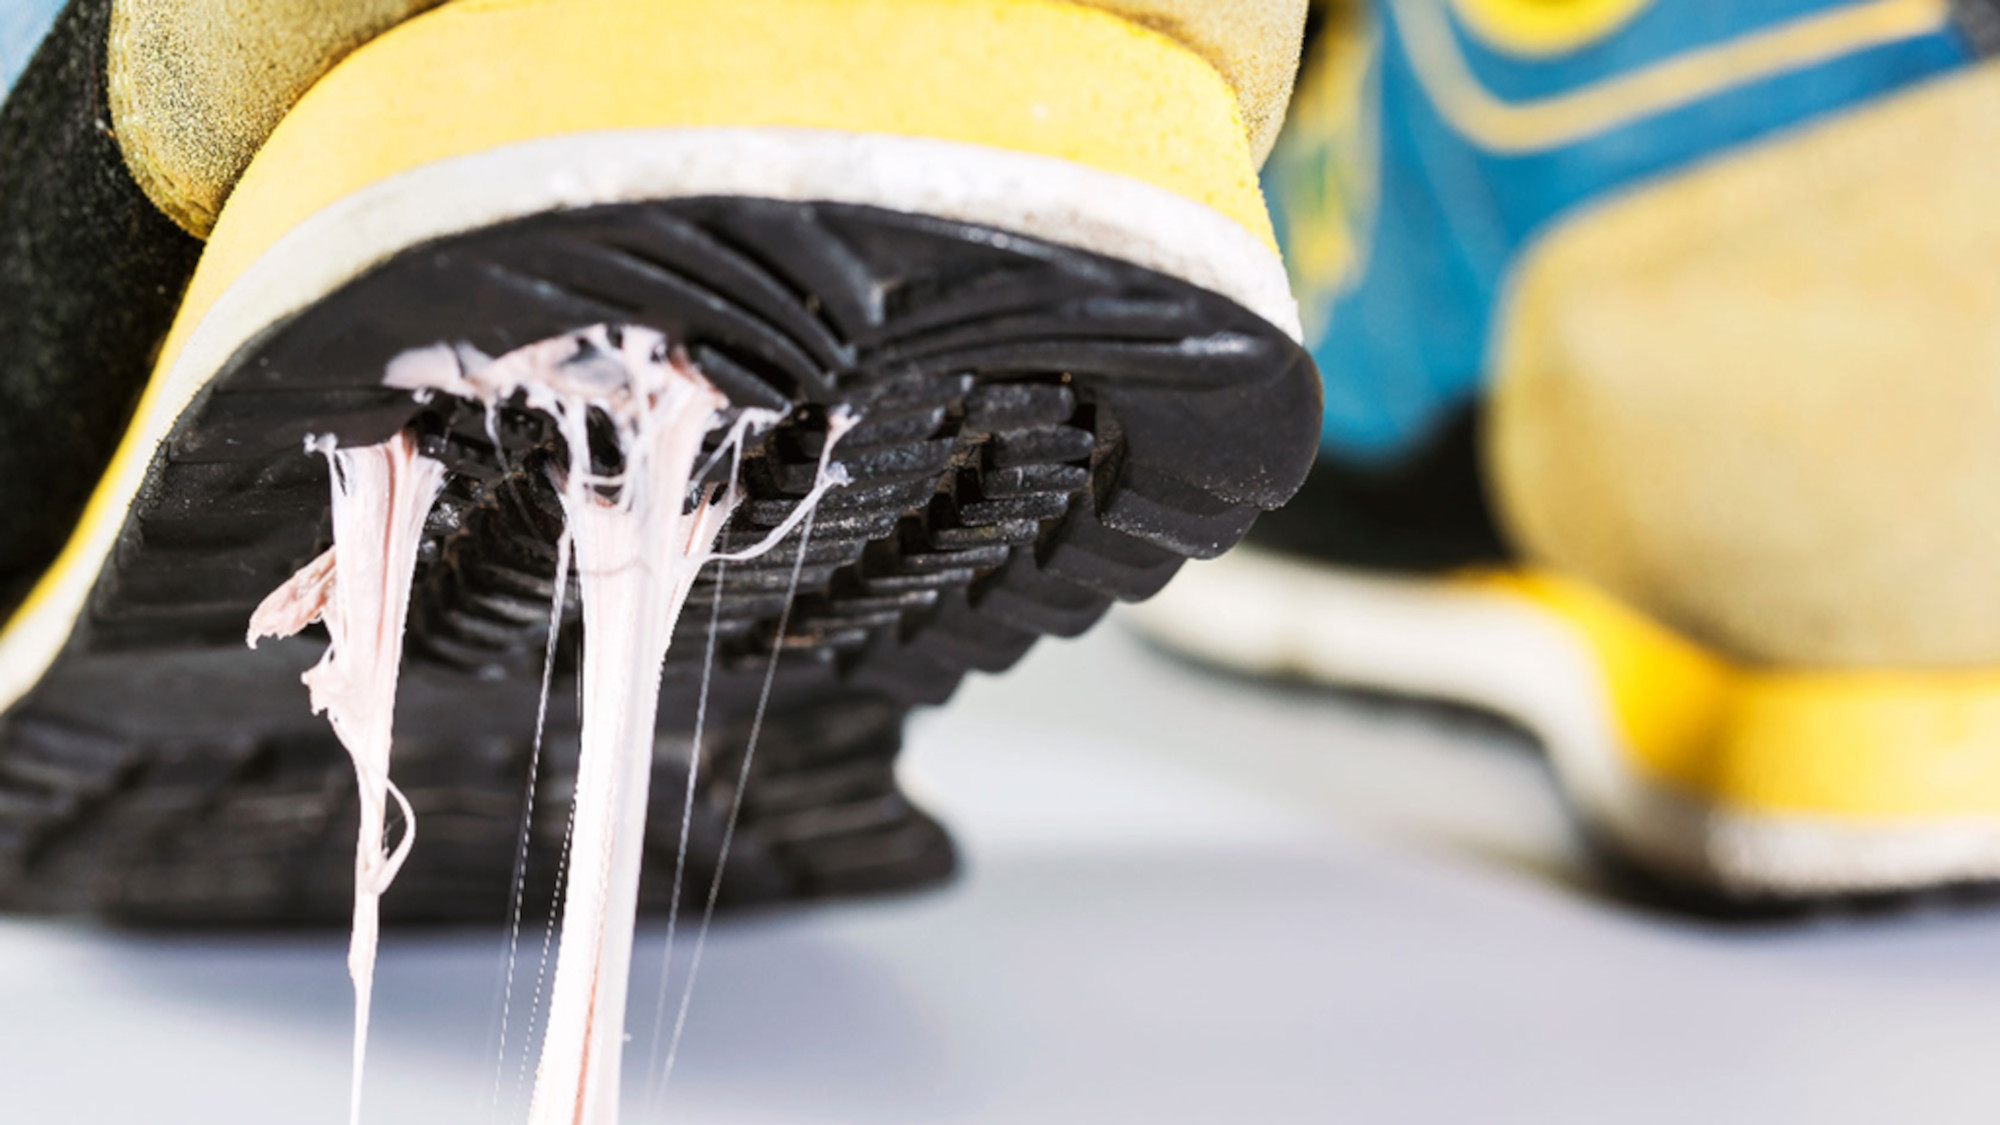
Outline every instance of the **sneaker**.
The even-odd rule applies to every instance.
[[[1144,614],[1145,627],[1174,647],[1238,668],[1466,704],[1508,717],[1539,737],[1581,819],[1612,855],[1653,879],[1728,906],[1820,902],[2000,879],[2000,489],[2000,397],[1994,390],[2000,305],[2000,147],[2000,10],[1982,0],[1777,0],[1732,4],[1388,0],[1324,12],[1288,126],[1265,176],[1327,394],[1320,458],[1297,503],[1256,527],[1253,548],[1190,571]]]
[[[233,23],[241,4],[76,1],[13,8],[0,21],[0,356],[0,903],[21,910],[87,910],[150,923],[346,923],[354,895],[355,771],[298,683],[325,638],[242,644],[259,601],[330,544],[328,467],[308,439],[362,447],[405,432],[449,471],[418,545],[393,770],[424,830],[382,910],[388,920],[501,920],[508,906],[530,764],[562,517],[545,467],[560,442],[544,417],[384,386],[391,361],[441,344],[490,356],[587,330],[660,332],[737,407],[785,412],[747,451],[744,501],[723,545],[755,543],[800,506],[835,418],[862,417],[838,444],[848,483],[825,497],[810,535],[695,586],[690,605],[716,608],[706,738],[689,750],[706,653],[698,627],[667,657],[645,909],[665,905],[689,760],[700,761],[687,888],[699,895],[716,860],[766,669],[783,654],[722,887],[724,905],[917,887],[952,869],[947,836],[897,791],[893,766],[906,713],[947,699],[968,670],[1003,671],[1043,636],[1081,633],[1115,602],[1154,594],[1187,558],[1218,555],[1299,486],[1315,452],[1321,383],[1307,354],[1256,176],[1295,74],[1304,1],[1054,0],[390,0]],[[546,899],[555,876],[577,756],[573,603],[563,618],[527,867],[530,894]]]

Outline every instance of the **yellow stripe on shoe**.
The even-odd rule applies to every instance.
[[[1801,15],[1754,35],[1662,59],[1580,89],[1520,100],[1503,97],[1487,87],[1460,49],[1443,0],[1389,0],[1404,38],[1411,65],[1439,113],[1460,133],[1493,152],[1522,153],[1560,146],[1651,116],[1691,105],[1702,98],[1755,80],[1798,71],[1844,54],[1933,33],[1950,20],[1949,0],[1868,0]]]
[[[1550,56],[1577,50],[1614,33],[1650,6],[1653,0],[1452,0],[1452,8],[1468,29],[1495,49],[1527,57]]]

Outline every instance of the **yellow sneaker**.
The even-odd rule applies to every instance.
[[[1901,0],[1706,5],[1582,0],[1389,0],[1332,14],[1266,178],[1328,397],[1320,460],[1298,502],[1258,526],[1258,550],[1191,571],[1150,608],[1150,628],[1179,647],[1239,666],[1459,701],[1505,714],[1539,735],[1581,816],[1606,844],[1654,875],[1741,902],[1889,892],[2000,878],[2000,489],[2000,346],[1990,326],[2000,319],[2000,70],[1986,58],[1995,25],[1987,5]]]

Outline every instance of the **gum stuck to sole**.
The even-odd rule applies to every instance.
[[[59,660],[8,717],[0,757],[35,766],[0,770],[14,814],[0,835],[1,895],[16,908],[102,911],[149,922],[345,922],[352,865],[352,784],[343,752],[305,710],[295,675],[319,654],[309,638],[240,653],[242,623],[267,591],[326,548],[326,468],[297,452],[308,433],[366,447],[408,427],[452,472],[421,543],[398,728],[398,774],[420,816],[451,830],[404,869],[384,921],[499,919],[507,902],[533,709],[547,626],[560,513],[545,476],[550,436],[535,418],[504,410],[492,435],[482,411],[418,403],[369,377],[403,352],[455,338],[492,353],[608,320],[651,326],[687,343],[693,360],[736,404],[799,410],[746,453],[747,501],[722,546],[738,548],[785,518],[810,485],[829,410],[845,404],[868,417],[842,446],[854,483],[820,514],[785,637],[773,636],[790,561],[732,567],[725,581],[705,775],[725,778],[738,764],[765,655],[787,649],[723,896],[727,904],[883,890],[935,881],[951,869],[951,849],[939,829],[898,795],[891,767],[905,710],[946,699],[967,670],[1004,670],[1041,635],[1081,633],[1116,600],[1149,597],[1187,557],[1217,554],[1296,485],[1313,453],[1317,375],[1286,333],[1227,299],[1138,266],[988,228],[855,206],[712,197],[547,214],[408,250],[242,348],[176,425]],[[566,793],[576,762],[568,642],[558,668],[543,794]],[[695,803],[693,879],[709,875],[728,787],[712,782]],[[563,827],[559,816],[535,823],[528,896],[546,902]],[[692,714],[699,661],[669,657],[662,714]],[[682,749],[662,754],[654,791],[680,792]],[[640,909],[661,910],[670,887],[649,877]]]

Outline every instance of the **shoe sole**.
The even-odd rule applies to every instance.
[[[161,922],[344,920],[353,826],[350,773],[295,681],[319,646],[303,640],[245,654],[238,634],[255,598],[326,541],[325,475],[296,445],[307,432],[372,442],[413,421],[455,477],[429,529],[399,713],[396,775],[425,820],[422,842],[385,905],[390,918],[489,919],[505,909],[544,629],[553,517],[531,471],[546,436],[532,418],[504,418],[499,451],[463,412],[420,407],[375,383],[401,349],[461,339],[488,352],[596,323],[644,323],[682,341],[737,403],[800,406],[752,459],[745,527],[769,523],[796,499],[828,406],[863,405],[869,422],[841,446],[856,486],[827,500],[805,558],[805,591],[786,638],[771,636],[791,554],[730,571],[703,774],[731,777],[750,683],[781,650],[775,713],[760,751],[724,895],[736,902],[913,885],[949,870],[943,834],[896,793],[892,762],[907,707],[944,699],[967,670],[1007,667],[1041,634],[1081,631],[1113,600],[1150,594],[1186,556],[1215,554],[1297,486],[1309,459],[1319,394],[1260,197],[1233,90],[1182,44],[1099,10],[1039,0],[743,0],[520,0],[446,5],[396,27],[335,66],[279,123],[224,207],[134,422],[68,547],[0,637],[0,898],[24,908],[101,910]],[[532,837],[531,897],[547,889],[574,759],[574,706],[559,682]],[[685,639],[665,681],[658,798],[679,801],[696,684]],[[693,862],[714,852],[721,781],[697,802]]]
[[[756,689],[773,650],[781,650],[772,723],[759,750],[723,894],[733,904],[920,886],[950,872],[949,840],[896,790],[893,763],[906,710],[947,699],[967,670],[1004,670],[1042,635],[1081,633],[1116,600],[1149,597],[1189,558],[1217,555],[1303,479],[1316,439],[1318,376],[1288,330],[1213,290],[1124,259],[964,219],[861,203],[723,194],[655,151],[684,180],[650,199],[530,213],[418,241],[389,202],[467,210],[439,181],[519,183],[540,160],[590,167],[602,137],[531,145],[436,165],[302,226],[237,282],[191,335],[134,426],[165,428],[120,505],[114,480],[96,507],[101,566],[91,566],[90,525],[0,641],[0,678],[31,683],[0,721],[0,896],[16,910],[89,910],[163,923],[338,923],[348,914],[355,815],[351,769],[297,684],[322,643],[305,639],[243,650],[243,627],[261,596],[328,544],[326,468],[300,451],[308,434],[364,445],[414,424],[453,478],[426,531],[398,715],[397,776],[423,823],[423,837],[384,908],[391,920],[495,920],[505,911],[522,804],[559,519],[534,464],[552,440],[533,418],[508,414],[495,450],[479,412],[380,387],[387,361],[407,349],[461,340],[490,353],[598,323],[646,324],[688,344],[696,362],[739,405],[799,407],[745,465],[751,499],[732,536],[757,537],[807,489],[829,406],[854,405],[866,419],[840,446],[854,484],[828,497],[816,522],[788,635],[772,636],[797,542],[727,573],[691,863],[699,887],[713,856]],[[976,158],[991,185],[1028,180],[1073,200],[1056,161],[909,139],[845,137],[819,194],[905,201],[853,167],[870,144],[905,169]],[[703,589],[666,671],[655,824],[671,850],[700,672]],[[531,894],[548,893],[575,763],[572,670],[564,658],[532,825]],[[1208,210],[1122,180],[1106,212],[1182,207],[1213,229],[1237,229]],[[780,131],[749,137],[657,137],[710,154],[736,142],[776,147],[809,165],[815,141]],[[354,215],[401,249],[294,309],[300,289],[370,256]],[[642,905],[661,908],[668,888],[649,880]],[[604,195],[645,194],[629,181]]]
[[[1539,738],[1581,822],[1618,870],[1642,878],[1658,895],[1707,913],[1759,915],[1893,903],[1936,892],[1980,894],[1980,886],[2000,879],[2000,816],[1925,807],[1853,810],[1856,801],[1904,798],[1924,787],[1934,800],[1980,801],[1987,768],[1967,774],[1953,747],[1926,745],[1933,721],[1956,726],[1971,757],[1980,758],[1977,717],[1990,709],[1991,687],[1914,674],[1894,693],[1861,678],[1830,673],[1777,676],[1715,666],[1698,650],[1600,596],[1548,577],[1406,578],[1341,571],[1247,549],[1191,571],[1133,616],[1140,628],[1172,649],[1236,670],[1446,701],[1498,714]],[[1679,767],[1636,748],[1630,730],[1684,727]],[[1782,762],[1756,751],[1780,743],[1790,748]]]

